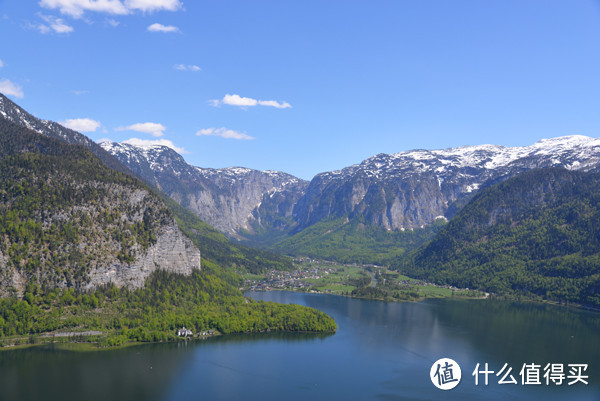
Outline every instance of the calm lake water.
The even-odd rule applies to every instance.
[[[186,344],[154,344],[100,352],[72,352],[43,347],[0,352],[0,400],[11,400],[329,400],[600,400],[600,314],[547,305],[465,300],[433,300],[416,303],[387,303],[334,296],[283,292],[247,293],[252,298],[311,306],[332,315],[338,324],[338,331],[335,335],[277,334],[224,336]],[[462,368],[462,381],[455,389],[447,391],[438,390],[430,381],[429,373],[434,361],[444,357],[453,358]],[[556,385],[546,386],[542,371],[547,363],[564,364],[565,374],[569,375],[568,364],[588,364],[588,384]],[[496,373],[489,375],[489,386],[476,385],[472,373],[477,363],[488,364],[490,371],[498,372],[506,362],[518,384],[498,385]],[[524,363],[540,365],[540,385],[522,385],[519,373]]]

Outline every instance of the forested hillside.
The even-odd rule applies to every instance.
[[[4,266],[0,273],[1,290],[4,294],[12,289],[21,294],[27,282],[33,281],[43,286],[82,288],[102,284],[94,281],[92,275],[97,270],[111,265],[116,269],[133,263],[154,245],[167,227],[174,224],[173,217],[161,201],[136,179],[108,168],[83,146],[65,144],[57,140],[43,136],[4,120],[0,120],[0,234],[0,264]]]
[[[600,174],[578,172],[561,169],[541,169],[525,173],[481,191],[446,225],[432,241],[413,254],[411,258],[396,262],[397,266],[406,274],[431,280],[437,282],[501,293],[532,295],[551,300],[600,305]]]
[[[348,221],[344,218],[323,220],[292,236],[273,245],[269,249],[277,250],[284,253],[295,255],[301,255],[347,263],[389,265],[400,256],[404,255],[432,239],[445,223],[444,219],[436,220],[433,224],[420,228],[401,230],[387,230],[377,225],[365,223],[364,219],[358,218]]]

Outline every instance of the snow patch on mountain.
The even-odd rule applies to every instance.
[[[480,170],[492,170],[507,166],[512,163],[519,160],[533,157],[543,160],[550,165],[562,165],[573,169],[582,168],[586,165],[575,159],[586,159],[596,156],[600,153],[600,139],[577,135],[541,140],[529,146],[519,147],[507,147],[496,145],[488,145],[466,146],[437,150],[424,150],[420,149],[391,154],[378,154],[359,163],[340,170],[318,174],[325,180],[339,179],[358,174],[363,174],[368,177],[389,178],[432,172],[442,178],[448,173],[453,173],[458,169],[474,168]],[[571,162],[565,163],[568,158]]]

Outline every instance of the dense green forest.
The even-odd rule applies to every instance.
[[[101,346],[112,346],[131,341],[145,342],[152,341],[168,341],[177,339],[176,330],[184,326],[196,333],[215,329],[220,333],[248,333],[270,331],[289,331],[334,332],[337,328],[332,318],[317,310],[296,305],[286,305],[245,299],[236,288],[217,277],[214,270],[220,269],[207,261],[202,271],[197,270],[189,277],[157,270],[148,280],[144,288],[133,291],[109,285],[88,293],[78,293],[72,288],[64,290],[43,288],[36,284],[29,284],[22,300],[13,297],[0,299],[0,345],[7,344],[17,336],[27,336],[25,342],[37,342],[41,340],[40,335],[47,332],[93,330],[101,331],[104,335],[97,339]]]
[[[600,174],[569,171],[562,169],[542,169],[527,172],[501,183],[482,190],[442,229],[434,239],[407,258],[397,260],[396,265],[403,274],[461,287],[475,288],[501,294],[523,295],[564,302],[571,302],[600,306]]]
[[[403,255],[407,252],[416,249],[429,240],[445,225],[445,221],[441,219],[436,220],[432,225],[422,228],[403,230],[387,230],[379,226],[365,224],[359,217],[348,221],[344,218],[338,218],[321,221],[293,236],[278,243],[270,248],[290,254],[307,256],[336,261],[342,263],[351,263],[389,265],[398,257]]]

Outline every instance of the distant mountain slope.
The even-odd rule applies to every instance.
[[[161,194],[165,203],[176,217],[179,227],[194,243],[202,252],[203,260],[209,260],[230,271],[247,271],[253,273],[262,273],[269,270],[291,270],[293,266],[290,258],[266,251],[252,248],[231,241],[223,234],[209,225],[197,216],[171,199],[166,194]]]
[[[271,223],[267,217],[261,220],[261,216],[269,213],[258,212],[263,203],[271,205],[270,209],[275,209],[277,214],[291,214],[293,203],[289,199],[297,199],[308,183],[288,174],[275,171],[261,171],[237,167],[218,169],[203,168],[191,166],[176,152],[166,146],[135,146],[122,143],[104,142],[100,145],[149,184],[158,188],[180,204],[194,213],[209,224],[227,235],[239,238],[239,234],[244,231],[251,232]],[[287,195],[279,202],[273,203],[283,191]]]
[[[157,268],[186,275],[201,267],[200,252],[178,228],[172,215],[161,200],[137,179],[108,168],[83,146],[66,144],[0,118],[0,295],[6,295],[13,291],[20,295],[30,281],[48,287],[90,289],[111,282],[119,286],[134,288],[142,287],[146,278]]]
[[[360,215],[367,224],[377,225],[387,229],[414,228],[432,223],[439,216],[451,217],[451,204],[476,191],[487,183],[497,182],[522,172],[536,168],[555,167],[586,171],[598,168],[600,161],[600,140],[581,136],[572,136],[543,140],[526,147],[505,147],[492,145],[470,146],[440,150],[415,150],[390,155],[380,154],[372,157],[359,164],[336,171],[316,175],[295,207],[293,213],[298,224],[297,232],[324,219],[345,217],[350,220]]]
[[[399,263],[400,270],[407,274],[457,286],[481,289],[501,293],[534,294],[547,299],[582,303],[600,306],[600,173],[586,173],[554,168],[530,171],[480,191],[439,233],[431,242],[417,251],[410,260]]]
[[[379,226],[364,224],[359,217],[347,222],[344,218],[325,219],[295,234],[268,247],[286,254],[307,256],[346,263],[375,264],[388,266],[399,257],[417,248],[434,237],[437,232],[445,225],[445,219],[440,219],[425,227],[405,230],[387,230]]]
[[[81,145],[87,148],[105,164],[112,169],[123,173],[130,174],[130,171],[96,143],[86,136],[52,121],[39,119],[30,114],[5,96],[0,93],[0,119],[4,119],[11,122],[34,131],[45,136],[56,139],[71,144]]]

